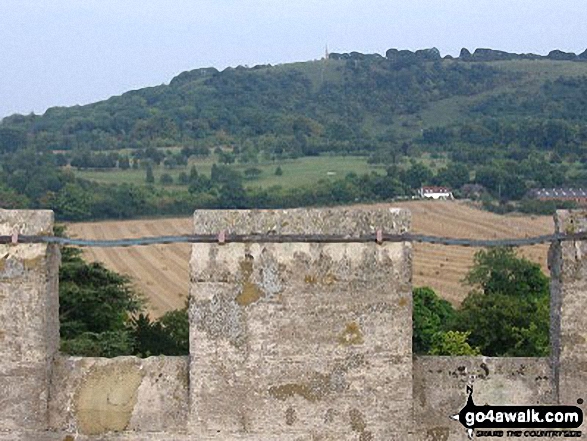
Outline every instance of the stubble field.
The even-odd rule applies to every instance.
[[[170,310],[183,307],[187,298],[189,277],[188,268],[190,247],[187,243],[123,248],[89,248],[84,250],[84,255],[87,260],[102,262],[109,268],[130,277],[137,290],[143,294],[148,303],[148,309],[152,316],[157,317]],[[411,201],[385,205],[410,209],[412,213],[412,231],[416,233],[453,237],[494,239],[512,237],[526,237],[551,233],[554,229],[552,217],[546,216],[501,216],[473,208],[459,201]],[[414,244],[413,286],[431,286],[444,298],[456,305],[462,301],[470,289],[461,282],[471,265],[476,249],[460,247],[423,244]],[[190,218],[165,219],[77,223],[68,225],[68,232],[71,237],[94,239],[132,238],[150,236],[191,234],[192,225]],[[540,264],[548,275],[546,263],[547,245],[521,248],[520,253],[531,260]]]

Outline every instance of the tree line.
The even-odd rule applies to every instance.
[[[551,210],[553,205],[524,200],[529,189],[536,187],[587,186],[587,104],[587,77],[566,76],[531,87],[525,86],[528,74],[500,69],[488,62],[461,63],[439,58],[434,50],[411,54],[391,50],[386,57],[357,55],[290,66],[198,70],[181,74],[167,85],[143,89],[91,105],[49,109],[44,115],[13,115],[0,122],[0,202],[3,207],[51,208],[66,220],[118,218],[157,214],[184,214],[198,207],[281,207],[388,200],[394,197],[409,197],[419,184],[443,184],[457,190],[468,183],[483,186],[486,207],[500,212],[515,209],[535,211]],[[254,188],[255,164],[261,158],[279,165],[281,160],[328,154],[360,155],[370,163],[394,171],[385,175],[352,176],[290,190],[277,187],[263,190]],[[183,185],[185,189],[137,186],[128,184],[100,185],[77,179],[72,169],[143,169],[147,172],[149,166],[183,170],[176,182],[168,172],[159,183]],[[215,154],[217,165],[250,164],[245,183],[189,177],[190,160]],[[450,124],[416,129],[404,120],[418,121],[436,102],[465,97],[479,97],[467,104],[459,119]],[[423,158],[446,161],[446,166],[434,172]],[[156,184],[152,175],[147,184]],[[499,92],[503,88],[519,92]]]

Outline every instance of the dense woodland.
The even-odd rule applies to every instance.
[[[421,184],[449,185],[461,197],[477,197],[492,210],[550,211],[555,204],[541,204],[525,199],[529,188],[557,186],[587,186],[587,56],[554,51],[546,57],[510,54],[492,50],[463,51],[458,59],[442,58],[436,49],[413,52],[390,50],[385,55],[331,54],[329,59],[284,65],[229,68],[221,72],[211,68],[181,73],[168,84],[137,90],[90,105],[48,109],[44,115],[11,115],[0,122],[0,206],[53,208],[60,219],[75,220],[189,213],[198,207],[285,207],[388,200],[411,196]],[[261,173],[256,164],[274,164],[275,175],[280,176],[282,162],[318,156],[362,156],[374,169],[369,173],[353,173],[309,185],[301,180],[297,187],[256,187],[255,178]],[[99,184],[78,177],[77,170],[127,170],[142,169],[146,177],[142,183]],[[198,158],[212,158],[215,163],[208,175],[192,165]],[[165,172],[156,180],[152,169],[182,170],[176,178]],[[234,167],[247,164],[243,173]],[[439,160],[443,166],[430,165]]]

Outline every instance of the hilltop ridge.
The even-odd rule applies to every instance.
[[[53,207],[61,217],[76,219],[183,213],[190,207],[276,207],[331,204],[409,198],[421,184],[445,185],[458,190],[467,184],[481,185],[486,206],[523,200],[531,188],[563,186],[587,187],[587,56],[554,50],[545,56],[510,53],[488,49],[463,50],[458,58],[444,57],[435,48],[413,51],[390,49],[384,54],[330,54],[328,58],[298,63],[217,69],[205,68],[182,72],[165,85],[139,89],[89,105],[48,109],[44,115],[11,115],[0,123],[0,158],[2,162],[0,196],[8,206]],[[308,181],[304,174],[288,176],[289,186],[281,176],[286,162],[318,157],[325,160],[353,156],[358,166],[339,175],[324,175]],[[113,180],[93,179],[88,170],[108,171]],[[555,208],[529,204],[524,210],[544,212]],[[256,179],[263,174],[266,185],[256,186]],[[156,173],[160,187],[154,188]],[[89,176],[93,182],[78,179]],[[496,207],[503,211],[513,207]]]
[[[543,60],[566,61],[576,61],[583,62],[587,61],[587,49],[579,55],[572,52],[565,52],[557,49],[550,51],[546,56],[530,53],[523,53],[521,54],[485,48],[476,48],[472,54],[467,48],[462,48],[458,57],[447,55],[443,57],[436,47],[427,49],[421,49],[414,51],[391,48],[386,51],[385,56],[388,60],[395,62],[402,62],[415,60],[424,61],[439,61],[442,59],[451,60],[488,62],[493,61],[516,60]],[[384,58],[379,54],[364,54],[357,52],[351,52],[349,53],[333,53],[329,54],[329,59],[340,60],[359,60],[369,58]]]

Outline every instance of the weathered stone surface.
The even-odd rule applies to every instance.
[[[24,431],[13,431],[9,433],[4,433],[0,432],[0,441],[171,441],[200,441],[185,433],[163,432],[127,432],[119,433],[111,432],[101,435],[86,435],[79,433],[74,433],[63,431],[50,431],[43,432],[22,430]]]
[[[237,436],[243,439],[405,439],[411,422],[411,247],[406,244],[294,244],[197,244],[193,246],[191,262],[192,283],[190,296],[191,344],[190,378],[191,410],[190,429],[196,435],[213,439],[224,439]],[[221,230],[242,234],[274,232],[278,234],[346,234],[354,236],[371,233],[380,228],[389,233],[406,232],[409,227],[409,214],[402,210],[317,209],[312,210],[240,211],[197,211],[194,217],[195,233],[215,233]]]
[[[344,207],[338,208],[293,209],[285,210],[197,210],[194,215],[194,234],[217,234],[222,230],[232,234],[322,234],[345,235],[352,237],[374,233],[381,227],[385,233],[396,234],[407,232],[410,227],[410,214],[407,210],[391,208],[363,209]]]
[[[21,428],[45,430],[47,426],[47,401],[51,362],[59,347],[58,298],[58,268],[60,257],[57,247],[41,244],[0,245],[0,431]],[[10,235],[16,226],[21,234],[31,235],[40,234],[46,235],[52,233],[53,217],[51,211],[0,210],[0,235]]]
[[[463,441],[467,438],[460,424],[448,418],[464,406],[467,382],[474,382],[476,404],[575,404],[578,398],[587,399],[587,320],[583,312],[587,296],[587,246],[584,241],[555,244],[549,253],[552,276],[551,334],[553,358],[411,357],[411,246],[404,244],[194,244],[191,261],[190,328],[191,356],[187,357],[118,358],[110,359],[58,356],[58,249],[41,245],[0,246],[0,440],[52,441],[209,440],[246,441],[357,440]],[[194,217],[196,233],[203,233],[334,234],[363,235],[382,229],[389,234],[409,231],[409,213],[402,210],[344,209],[252,211],[198,211]],[[0,211],[0,234],[10,234],[15,223],[23,234],[47,234],[53,228],[51,212]],[[556,231],[568,233],[587,232],[587,210],[557,213]]]
[[[120,357],[112,359],[99,358],[59,357],[55,362],[51,389],[50,420],[51,429],[90,435],[97,435],[112,431],[185,433],[188,411],[188,357],[152,357],[145,359],[133,357]]]
[[[475,404],[480,405],[486,404],[495,405],[511,405],[550,404],[555,403],[554,380],[549,358],[498,358],[476,357],[419,357],[414,357],[414,429],[418,435],[417,440],[439,441],[468,440],[462,425],[458,422],[451,420],[450,416],[458,413],[465,404],[467,399],[466,388],[467,384],[473,385]]]
[[[551,297],[551,340],[555,379],[558,385],[558,399],[561,404],[575,404],[578,398],[587,399],[587,316],[584,311],[587,300],[587,241],[567,242],[556,243],[551,246],[549,261],[552,276]],[[555,217],[555,227],[557,232],[566,233],[580,233],[587,232],[587,210],[574,210],[572,211],[558,211]],[[583,403],[583,411],[587,412],[587,408]]]
[[[0,235],[11,235],[15,226],[19,227],[19,234],[24,235],[52,235],[54,216],[52,211],[48,210],[8,210],[0,209]]]

